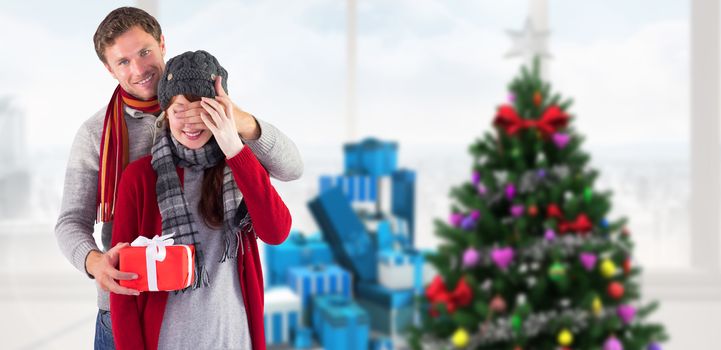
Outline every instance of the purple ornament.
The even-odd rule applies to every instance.
[[[516,191],[514,184],[508,184],[505,189],[505,193],[508,200],[512,200],[515,195]]]
[[[617,307],[617,314],[622,321],[626,324],[628,324],[632,322],[634,318],[636,313],[636,309],[633,306],[624,304]]]
[[[514,217],[518,217],[522,216],[525,210],[525,209],[524,205],[518,204],[511,206],[511,213]]]
[[[478,251],[473,248],[469,248],[464,251],[463,258],[463,266],[466,267],[470,267],[474,266],[478,263],[480,259],[480,255]]]
[[[514,251],[512,247],[505,247],[503,248],[493,248],[491,252],[491,257],[494,263],[502,270],[506,270],[512,260],[514,256]]]
[[[463,219],[463,215],[459,213],[452,213],[449,220],[452,226],[457,227],[459,227]]]
[[[472,230],[475,225],[476,221],[470,215],[462,219],[461,226],[462,229],[467,230]]]
[[[556,236],[555,232],[551,229],[547,229],[544,234],[545,239],[548,241],[552,241],[554,240]]]
[[[515,94],[511,92],[508,95],[508,100],[510,103],[514,103],[515,101]]]
[[[570,136],[568,134],[562,133],[555,133],[553,136],[553,141],[556,145],[559,148],[563,148],[568,144],[570,140]]]
[[[587,271],[591,271],[594,268],[597,261],[597,257],[594,253],[584,252],[580,254],[580,259],[581,263]]]
[[[480,173],[476,171],[473,171],[472,176],[472,182],[474,185],[478,185],[480,181]]]
[[[546,170],[544,169],[539,169],[537,172],[537,177],[540,179],[544,178],[546,175]]]
[[[662,350],[661,346],[658,343],[654,342],[650,344],[649,344],[647,348],[647,350]]]
[[[614,336],[610,336],[605,342],[603,346],[603,350],[623,350],[623,346],[622,343]]]
[[[487,194],[487,189],[484,184],[480,183],[477,186],[477,190],[480,196],[481,194],[482,196]]]
[[[470,217],[474,220],[478,220],[480,218],[481,214],[479,210],[473,210],[472,212],[471,210]]]

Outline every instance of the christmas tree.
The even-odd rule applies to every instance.
[[[493,123],[496,132],[488,132],[469,147],[473,162],[468,181],[451,190],[452,206],[449,221],[435,220],[435,231],[442,241],[437,253],[428,257],[440,274],[425,289],[425,294],[421,299],[421,321],[410,333],[409,343],[416,349],[466,348],[471,349],[641,349],[656,350],[667,337],[663,327],[643,321],[656,307],[655,303],[641,304],[637,277],[641,270],[632,263],[633,243],[625,219],[611,220],[607,218],[611,207],[611,192],[599,192],[593,187],[599,173],[589,167],[590,156],[581,150],[583,138],[572,126],[573,119],[568,113],[571,101],[551,92],[550,85],[540,79],[538,59],[530,72],[525,66],[510,85],[509,103],[498,107]]]

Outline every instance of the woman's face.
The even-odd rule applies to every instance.
[[[170,132],[181,144],[190,149],[198,149],[205,145],[212,136],[212,133],[206,129],[197,129],[197,127],[192,124],[186,124],[174,117],[174,109],[181,106],[191,103],[184,95],[177,95],[170,101],[172,101],[167,110]]]

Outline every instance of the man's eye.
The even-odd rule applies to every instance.
[[[147,56],[145,55],[149,54],[150,51],[148,50],[142,50],[141,52],[141,56]]]
[[[122,60],[118,62],[118,65],[124,65],[128,63],[128,61],[126,60]]]

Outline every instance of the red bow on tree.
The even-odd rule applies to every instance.
[[[586,215],[582,213],[578,215],[575,221],[567,222],[561,222],[559,225],[559,231],[562,233],[571,232],[575,232],[586,233],[592,230],[592,225],[590,221]]]
[[[559,208],[556,204],[549,204],[547,208],[547,217],[554,218],[561,220],[563,220],[563,216]]]
[[[454,291],[453,292],[449,292],[440,276],[436,276],[429,286],[426,289],[425,293],[427,298],[431,303],[433,307],[431,308],[430,312],[433,317],[437,317],[438,313],[434,307],[439,303],[444,303],[449,313],[454,313],[458,306],[467,306],[472,301],[473,294],[471,289],[463,277],[459,280]]]
[[[521,130],[534,127],[540,130],[544,137],[549,137],[559,129],[566,127],[568,123],[569,117],[560,107],[553,105],[547,108],[539,119],[524,119],[520,117],[512,106],[508,105],[503,105],[498,108],[498,111],[494,120],[494,125],[503,128],[509,136],[513,136]]]
[[[547,208],[547,217],[555,218],[559,221],[558,228],[560,233],[575,232],[588,233],[592,228],[592,224],[586,214],[582,213],[578,215],[574,221],[566,221],[563,216],[559,207],[555,204],[549,204]]]

